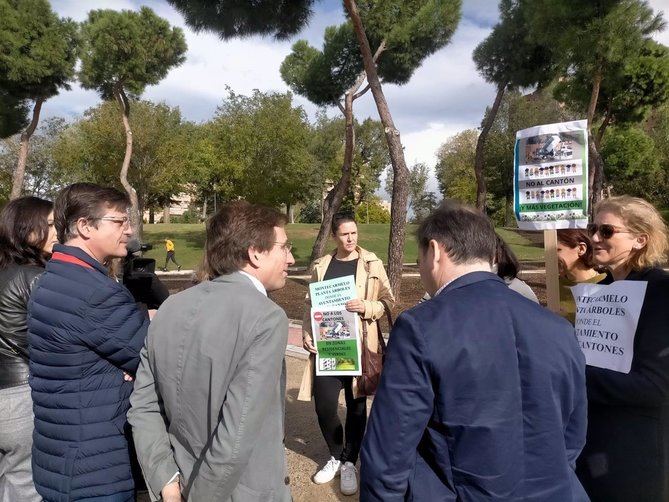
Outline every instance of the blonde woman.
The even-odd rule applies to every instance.
[[[366,425],[366,396],[361,394],[357,386],[356,378],[349,376],[315,376],[315,348],[311,331],[310,312],[311,302],[307,295],[305,314],[303,320],[303,334],[304,348],[312,354],[304,374],[298,399],[309,401],[313,395],[319,424],[330,453],[330,460],[312,477],[316,484],[327,483],[340,474],[340,487],[343,494],[352,496],[358,489],[356,465]],[[358,235],[356,223],[352,215],[338,214],[333,218],[332,231],[338,249],[315,261],[312,282],[354,275],[359,297],[346,303],[347,310],[358,313],[367,330],[367,349],[377,353],[379,332],[376,323],[395,302],[382,262],[374,254],[357,246]],[[342,389],[345,393],[346,409],[346,423],[342,425],[337,413],[339,395]]]
[[[595,208],[594,222],[588,226],[593,245],[595,263],[607,269],[608,275],[603,284],[621,280],[648,282],[634,341],[634,352],[631,370],[628,374],[589,366],[586,371],[589,408],[587,442],[578,461],[577,472],[584,487],[593,501],[668,501],[669,495],[669,275],[659,267],[665,262],[668,245],[668,228],[657,210],[645,200],[628,196],[621,196],[602,200]]]

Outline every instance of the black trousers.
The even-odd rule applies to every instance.
[[[356,463],[358,458],[365,429],[367,417],[366,410],[366,397],[355,399],[353,395],[352,386],[353,376],[315,376],[313,392],[316,412],[321,430],[331,455],[336,459],[346,462]],[[345,392],[346,412],[346,422],[343,428],[337,412],[339,396],[342,388]]]

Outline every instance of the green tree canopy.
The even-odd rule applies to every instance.
[[[606,164],[607,181],[612,193],[618,195],[626,194],[644,198],[662,207],[666,207],[668,200],[666,178],[667,173],[661,169],[660,159],[653,140],[639,127],[614,127],[602,143],[602,155]]]
[[[11,198],[20,196],[23,186],[30,139],[38,125],[43,102],[55,95],[62,89],[69,89],[69,82],[74,76],[77,53],[77,24],[68,19],[60,19],[52,10],[48,0],[0,0],[0,103],[2,107],[0,127],[3,136],[16,131],[27,122],[19,114],[27,112],[25,101],[34,100],[32,118],[28,126],[22,133],[21,144],[13,177]]]
[[[213,140],[221,155],[228,158],[226,171],[240,173],[236,192],[252,201],[275,206],[282,204],[290,207],[310,199],[318,185],[313,158],[309,150],[311,128],[304,111],[301,107],[293,107],[291,93],[263,93],[257,90],[249,97],[230,92],[228,97],[218,109],[212,124]]]
[[[133,147],[133,136],[130,123],[130,101],[127,96],[138,98],[147,86],[156,84],[165,77],[171,68],[180,64],[185,60],[186,44],[182,29],[172,28],[167,21],[159,17],[149,7],[143,7],[137,12],[133,11],[95,10],[89,12],[88,18],[82,28],[81,65],[79,76],[83,88],[97,90],[103,99],[115,99],[122,114],[122,121],[126,136],[125,153],[121,163],[120,180],[132,203],[130,214],[132,225],[141,237],[142,223],[140,216],[140,202],[135,189],[128,180]]]
[[[158,84],[167,74],[171,68],[180,64],[185,60],[186,45],[183,31],[177,27],[172,28],[167,21],[159,17],[149,7],[143,7],[138,11],[91,10],[82,29],[81,68],[78,74],[83,88],[97,90],[103,99],[114,99],[116,89],[121,89],[132,96],[137,97],[142,94],[146,86]]]
[[[33,100],[40,99],[45,100],[57,94],[62,89],[69,89],[69,83],[74,76],[74,67],[76,59],[77,24],[69,19],[60,19],[52,10],[48,0],[0,0],[0,69],[0,88],[14,96]]]
[[[553,78],[556,69],[550,50],[530,38],[525,21],[524,7],[526,3],[519,0],[501,0],[499,5],[500,11],[500,21],[493,29],[490,35],[476,47],[473,57],[479,72],[487,82],[496,84],[497,92],[492,108],[486,109],[477,143],[475,162],[474,166],[477,183],[477,207],[481,210],[485,210],[487,195],[486,179],[484,174],[485,158],[485,144],[506,91],[538,85],[543,86]]]
[[[183,153],[190,138],[186,137],[185,127],[179,109],[160,103],[156,104],[148,101],[132,101],[134,146],[129,173],[129,180],[137,190],[140,211],[152,206],[166,202],[171,197],[185,190],[184,184],[187,177],[187,157]],[[86,111],[83,117],[65,130],[53,148],[55,159],[62,169],[74,173],[77,179],[119,187],[118,167],[124,158],[125,133],[118,125],[118,109],[113,101],[107,101]]]
[[[386,224],[390,222],[390,212],[383,206],[380,198],[376,196],[370,196],[366,202],[359,205],[355,210],[355,218],[358,223],[381,224]]]
[[[612,67],[606,79],[602,80],[596,112],[597,117],[602,120],[596,140],[600,143],[609,124],[627,125],[642,122],[650,110],[660,105],[669,99],[669,48],[652,40],[645,40],[637,57],[630,58]],[[569,78],[562,80],[556,87],[556,95],[560,101],[566,102],[579,109],[587,108],[591,93],[590,77],[581,73],[576,73]]]
[[[53,199],[58,191],[67,184],[77,180],[76,173],[65,168],[56,162],[54,156],[54,149],[66,127],[65,119],[57,117],[51,117],[42,122],[31,139],[31,148],[28,154],[28,159],[25,177],[25,192],[32,195],[48,199]],[[0,179],[10,179],[20,152],[21,147],[20,138],[15,136],[0,142]],[[0,193],[0,200],[8,199],[9,191]],[[9,188],[9,184],[0,183],[4,187]]]
[[[29,109],[27,102],[8,93],[4,90],[0,88],[0,139],[9,137],[17,133],[28,124],[27,114]]]
[[[473,169],[478,131],[471,129],[467,129],[448,139],[439,149],[437,155],[438,160],[435,168],[435,172],[441,192],[444,198],[453,198],[472,205],[476,202],[476,181]]]
[[[367,118],[361,123],[357,123],[355,128],[356,138],[355,152],[352,170],[353,183],[349,189],[349,193],[356,207],[376,192],[380,185],[379,178],[390,162],[388,150],[385,141],[383,128],[380,121]]]
[[[313,0],[255,0],[251,3],[247,0],[168,0],[168,2],[183,14],[188,25],[197,31],[210,31],[214,32],[224,39],[257,35],[270,35],[278,39],[285,39],[297,33],[307,24],[312,12]]]
[[[583,2],[579,0],[534,0],[528,3],[528,28],[533,39],[551,48],[556,59],[561,65],[565,78],[583,82],[582,86],[590,90],[587,108],[583,110],[588,120],[590,157],[590,180],[591,208],[600,197],[604,166],[599,150],[598,140],[592,132],[597,116],[602,86],[612,84],[628,62],[640,57],[652,35],[666,26],[661,15],[654,13],[646,0],[602,0],[595,2]],[[583,102],[578,99],[568,104],[576,108]],[[578,91],[564,95],[578,96]]]
[[[417,68],[422,64],[425,59],[449,43],[459,23],[461,14],[461,0],[383,0],[359,0],[357,4],[371,47],[376,48],[385,40],[386,50],[378,63],[378,74],[384,81],[400,84],[408,83]]]
[[[652,111],[648,118],[643,125],[645,132],[653,139],[657,156],[662,170],[664,174],[664,179],[669,183],[669,101],[663,105]],[[665,194],[669,194],[669,185],[665,191]],[[666,204],[669,205],[669,200]]]

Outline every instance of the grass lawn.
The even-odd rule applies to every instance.
[[[176,250],[176,258],[185,270],[195,268],[201,259],[204,242],[205,229],[203,224],[145,224],[144,229],[144,241],[153,244],[154,248],[145,255],[157,259],[157,267],[163,267],[165,254],[163,239],[168,238],[174,242]],[[499,228],[498,232],[512,248],[521,261],[543,261],[543,250],[540,239],[528,237],[526,233],[520,233],[513,230]],[[320,227],[316,224],[290,224],[287,228],[288,237],[293,243],[293,254],[298,265],[305,265]],[[387,261],[387,248],[389,224],[359,224],[359,242],[361,246],[375,253],[385,262]],[[404,263],[415,263],[417,255],[417,245],[414,237],[415,225],[408,225],[406,245]],[[328,247],[333,249],[335,245],[331,242]],[[170,263],[169,269],[175,269],[174,265]]]

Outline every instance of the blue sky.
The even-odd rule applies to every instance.
[[[212,117],[228,86],[238,93],[248,93],[256,88],[262,91],[286,91],[287,87],[280,77],[279,67],[295,40],[306,39],[313,45],[321,47],[324,27],[342,22],[344,18],[341,0],[323,0],[316,2],[314,15],[307,27],[290,41],[277,42],[270,38],[253,37],[225,42],[210,33],[195,33],[186,26],[181,15],[163,0],[50,0],[54,10],[60,14],[81,21],[85,19],[88,11],[95,8],[136,9],[145,4],[171,23],[184,29],[188,45],[187,61],[181,66],[172,70],[161,83],[146,90],[144,98],[180,107],[182,114],[189,120],[204,121]],[[407,163],[420,161],[434,166],[438,147],[451,136],[464,129],[477,127],[486,108],[494,99],[494,88],[478,75],[471,58],[472,51],[489,33],[498,18],[497,0],[463,0],[463,16],[450,44],[433,55],[417,70],[409,83],[403,86],[387,85],[384,89],[395,123],[401,132]],[[84,91],[74,84],[73,89],[47,101],[43,108],[45,116],[61,116],[75,118],[100,101],[94,91]],[[369,93],[356,102],[356,114],[359,119],[379,116]],[[296,96],[295,103],[304,107],[312,119],[317,109],[303,98]],[[669,0],[651,0],[650,4],[657,10],[669,7]],[[669,32],[665,31],[656,38],[669,46]],[[436,181],[432,177],[429,188],[436,191]],[[333,116],[339,113],[335,108],[327,112]]]

